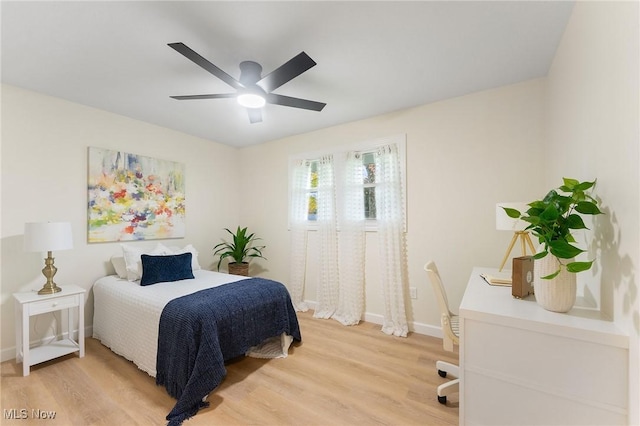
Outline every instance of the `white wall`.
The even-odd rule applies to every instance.
[[[417,287],[418,298],[408,303],[410,320],[422,325],[439,327],[439,311],[422,266],[431,258],[437,263],[446,285],[452,308],[460,303],[472,267],[476,265],[498,267],[506,250],[512,234],[495,230],[495,203],[507,201],[527,201],[544,193],[544,178],[539,174],[544,153],[542,110],[544,94],[544,80],[534,80],[321,130],[243,149],[241,153],[243,187],[246,194],[241,212],[241,222],[260,232],[267,246],[266,255],[270,261],[259,263],[267,269],[263,274],[287,282],[289,274],[289,234],[287,230],[287,164],[290,155],[402,133],[407,135],[407,207],[408,230],[407,237],[409,285]],[[376,233],[368,233],[367,241],[366,311],[377,316],[383,313],[382,291],[378,279]],[[305,298],[315,301],[317,265],[312,256],[317,250],[315,235],[311,232]],[[512,255],[521,255],[518,248]]]
[[[12,357],[15,344],[13,292],[42,288],[45,279],[40,270],[44,267],[43,254],[23,252],[24,223],[32,221],[68,221],[72,223],[74,249],[53,253],[59,270],[54,280],[63,288],[66,282],[86,288],[89,293],[85,312],[86,322],[90,327],[93,316],[93,298],[90,290],[94,281],[112,269],[108,262],[111,255],[121,252],[119,243],[87,244],[87,146],[113,149],[186,163],[186,238],[168,241],[173,245],[193,244],[200,252],[199,261],[205,268],[213,265],[212,248],[223,235],[222,227],[235,227],[238,216],[238,195],[229,183],[237,178],[238,151],[226,146],[120,116],[10,86],[2,85],[2,153],[1,281],[0,286],[1,330],[0,347],[3,360]],[[38,335],[48,334],[52,316],[48,313],[37,320]],[[143,243],[131,242],[126,244],[148,246],[156,243],[148,241]]]
[[[630,424],[640,424],[640,296],[639,292],[640,248],[640,213],[639,82],[639,2],[577,2],[556,55],[548,77],[548,102],[547,106],[548,138],[545,159],[548,163],[548,184],[567,174],[580,179],[598,179],[596,193],[606,214],[595,219],[589,249],[589,256],[598,260],[592,271],[579,274],[578,281],[582,286],[630,337]]]

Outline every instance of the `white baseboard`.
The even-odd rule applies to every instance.
[[[55,339],[59,339],[66,338],[68,334],[66,332],[56,337],[52,335],[46,336],[38,340],[30,342],[30,347],[33,347],[45,344]],[[13,347],[7,348],[0,351],[0,362],[11,360],[16,358],[16,348],[14,345]],[[85,326],[85,337],[91,337],[93,333],[93,326]],[[73,331],[74,340],[77,340],[78,333],[77,329]]]
[[[430,336],[439,338],[443,338],[443,333],[441,327],[431,325],[417,322],[410,322],[408,325],[410,331],[418,334]],[[366,313],[365,312],[363,320],[367,322],[382,325],[383,323],[383,316],[378,314]],[[315,310],[317,302],[307,300],[304,302],[308,305],[310,309]]]
[[[0,351],[0,362],[4,362],[15,358],[16,357],[15,346],[10,348],[4,349]]]

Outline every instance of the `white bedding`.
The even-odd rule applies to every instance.
[[[203,270],[193,270],[194,279],[143,286],[120,278],[114,275],[101,278],[94,283],[94,309],[93,336],[114,352],[132,361],[141,369],[153,377],[156,377],[156,363],[159,320],[163,309],[167,303],[173,299],[208,288],[242,280],[246,277]]]

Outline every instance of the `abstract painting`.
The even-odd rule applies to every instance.
[[[88,164],[88,243],[103,242],[180,238],[185,237],[185,181],[184,164],[119,151],[89,147]]]

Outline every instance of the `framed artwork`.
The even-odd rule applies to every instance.
[[[158,239],[181,238],[185,236],[185,164],[118,151],[89,147],[88,158],[88,243]]]

